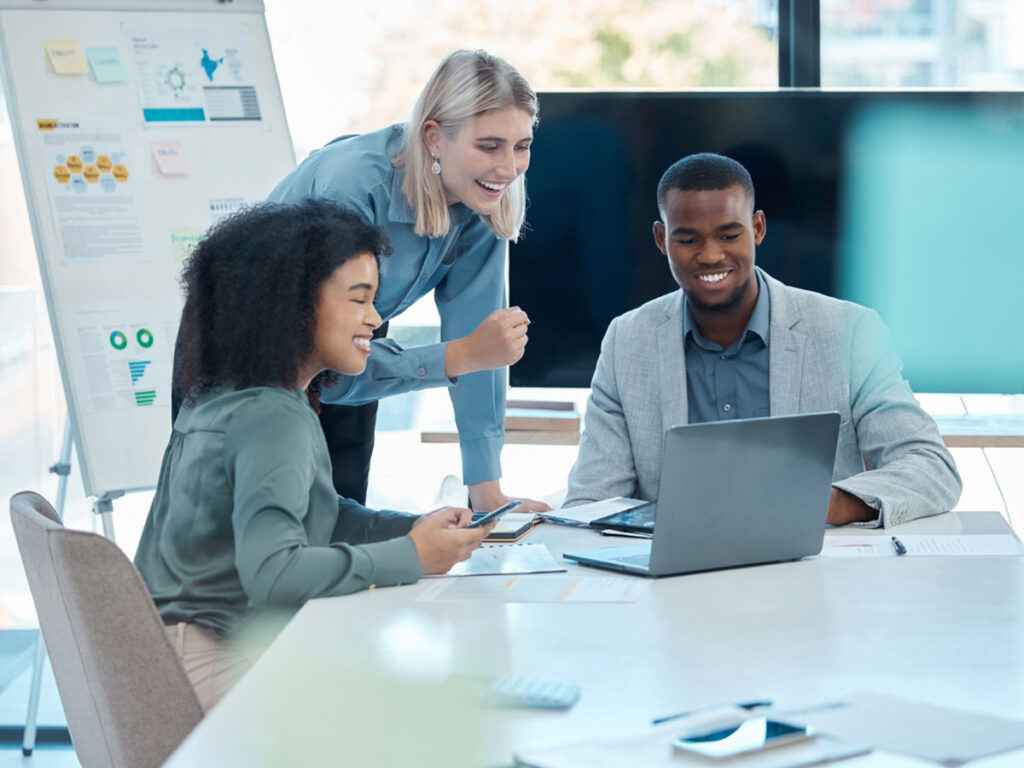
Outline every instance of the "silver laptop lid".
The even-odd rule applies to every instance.
[[[650,570],[653,576],[795,559],[820,552],[823,541],[840,420],[837,412],[715,422],[673,427],[666,432]]]

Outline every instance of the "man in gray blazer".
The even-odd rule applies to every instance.
[[[827,522],[890,526],[952,509],[962,486],[953,459],[941,441],[934,421],[920,408],[901,372],[901,364],[875,311],[822,295],[786,286],[755,267],[755,251],[766,235],[766,215],[755,208],[752,178],[741,164],[722,156],[704,153],[680,159],[664,173],[657,191],[661,220],[654,223],[654,237],[681,289],[613,319],[606,333],[594,375],[577,461],[570,474],[566,506],[617,496],[657,499],[665,430],[678,424],[834,410],[842,415]]]

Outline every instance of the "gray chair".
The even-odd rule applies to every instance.
[[[114,543],[95,533],[65,529],[50,504],[36,493],[23,492],[11,497],[10,507],[13,526],[77,757],[84,767],[158,768],[201,719],[202,709],[137,570]]]

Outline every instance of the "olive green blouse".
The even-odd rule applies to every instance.
[[[295,609],[311,598],[345,594],[370,587],[412,582],[420,577],[419,559],[409,533],[416,516],[397,512],[373,511],[335,494],[328,451],[319,423],[303,392],[271,387],[206,392],[180,411],[164,456],[157,489],[134,560],[166,624],[190,621],[230,635],[258,609]]]

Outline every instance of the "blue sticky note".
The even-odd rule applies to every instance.
[[[91,47],[86,49],[86,54],[94,79],[98,82],[104,83],[113,82],[121,82],[127,80],[127,72],[122,60],[119,49],[115,46]]]

